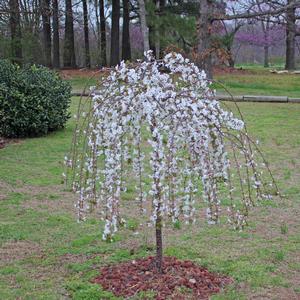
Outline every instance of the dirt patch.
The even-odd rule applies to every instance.
[[[242,75],[253,74],[256,72],[252,70],[248,70],[241,68],[234,68],[226,66],[216,66],[218,67],[214,67],[213,71],[214,75],[220,75],[233,74]]]
[[[18,139],[12,139],[14,138],[8,139],[9,138],[0,137],[0,149],[6,148],[5,147],[9,144],[16,144],[22,142]]]
[[[78,263],[82,264],[86,262],[86,261],[95,257],[99,255],[99,254],[88,255],[84,254],[78,254],[66,253],[58,258],[57,261],[59,265],[65,265],[73,263]]]
[[[291,288],[287,288],[275,287],[274,288],[266,289],[256,292],[247,298],[247,299],[252,300],[271,300],[269,299],[276,300],[281,300],[285,299],[294,300],[298,300],[300,299],[300,295],[295,293]]]
[[[4,148],[6,143],[6,141],[4,140],[5,139],[0,137],[0,149]]]
[[[156,295],[156,300],[162,300],[167,298],[174,299],[186,299],[186,290],[190,291],[191,299],[208,299],[213,294],[220,292],[223,287],[233,282],[230,278],[209,272],[208,270],[197,265],[190,261],[181,261],[174,257],[165,257],[163,263],[163,274],[159,274],[156,269],[154,257],[149,257],[144,259],[140,259],[111,266],[105,267],[100,270],[101,275],[92,281],[99,284],[105,289],[112,292],[117,296],[121,296],[128,297],[133,296],[142,291],[154,291]]]
[[[103,68],[101,69],[72,69],[60,70],[59,72],[62,78],[65,79],[71,79],[77,77],[91,78],[92,77],[96,75],[94,74],[105,74],[111,70],[108,68]]]
[[[33,199],[27,200],[22,203],[22,208],[27,209],[32,209],[36,211],[43,212],[55,213],[62,212],[73,212],[75,215],[74,202],[75,204],[74,198],[67,193],[60,193],[58,199],[48,199],[46,194],[44,197],[38,196],[42,199]]]
[[[13,191],[13,188],[8,184],[2,181],[0,181],[0,201],[5,200],[7,196],[7,194]]]
[[[33,256],[37,255],[41,255],[42,253],[41,247],[37,244],[33,242],[29,241],[18,241],[14,242],[9,242],[3,245],[0,249],[0,260],[1,264],[6,264],[11,263]]]

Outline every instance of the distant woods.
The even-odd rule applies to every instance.
[[[300,46],[297,39],[300,34],[298,27],[300,1],[294,0],[262,1],[253,0],[241,1],[203,0],[199,1],[165,0],[2,0],[0,4],[0,58],[7,58],[21,65],[29,63],[41,64],[51,68],[96,68],[116,65],[122,60],[129,61],[143,56],[143,52],[152,49],[157,59],[162,57],[165,52],[175,50],[191,58],[211,76],[213,66],[222,64],[234,67],[237,60],[247,62],[258,61],[268,68],[271,56],[285,57],[285,68],[291,70],[295,69]]]

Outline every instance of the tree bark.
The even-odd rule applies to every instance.
[[[296,28],[296,23],[295,8],[288,8],[286,12],[286,61],[285,68],[288,70],[294,70],[295,68],[295,48]],[[294,3],[296,1],[292,0],[288,0],[288,5],[290,5]]]
[[[22,51],[22,36],[20,22],[20,13],[19,4],[18,0],[9,0],[10,17],[9,21],[10,25],[11,39],[11,58],[12,62],[22,65],[23,58]]]
[[[143,0],[138,0],[139,6],[139,13],[141,28],[143,39],[143,47],[144,52],[148,51],[150,50],[149,39],[149,29],[147,25],[146,16],[146,12],[145,1]]]
[[[265,43],[264,48],[264,67],[267,68],[269,67],[269,46],[268,42],[269,38],[270,22],[270,20],[268,19],[265,26],[265,24],[263,20],[262,23],[262,27],[264,34]]]
[[[228,54],[229,55],[228,60],[229,67],[234,68],[235,66],[235,61],[233,57],[233,55],[231,51],[231,49],[227,50],[229,51]]]
[[[162,258],[163,260],[163,253],[162,234],[162,222],[161,217],[162,216],[158,215],[156,221],[155,227],[156,233],[156,264],[157,270],[159,273],[163,273]]]
[[[41,0],[41,12],[42,16],[43,34],[43,44],[45,59],[45,64],[46,66],[51,68],[52,67],[51,46],[52,46],[51,39],[51,35],[50,10],[50,0]]]
[[[83,9],[84,25],[84,34],[85,52],[85,64],[86,68],[90,68],[91,66],[90,57],[89,40],[89,34],[88,17],[87,0],[82,0]]]
[[[65,31],[64,52],[64,67],[69,68],[76,68],[75,48],[74,43],[74,34],[73,21],[72,0],[65,0],[66,11],[65,22]]]
[[[159,22],[156,23],[158,24],[155,24],[154,32],[155,36],[155,55],[156,59],[159,59],[160,57],[160,29]],[[160,12],[160,1],[158,0],[156,0],[155,7],[157,12]]]
[[[162,231],[162,225],[161,204],[161,182],[159,176],[154,176],[154,184],[156,187],[156,194],[154,195],[153,196],[157,203],[154,207],[155,209],[156,220],[155,222],[156,244],[156,258],[155,260],[156,266],[158,273],[163,273],[163,267],[162,263],[163,257]],[[156,136],[153,136],[153,134],[157,126],[157,122],[156,121],[155,116],[153,116],[151,122],[152,120],[152,124],[150,129],[152,133],[152,138],[155,143],[159,142],[158,141]],[[156,149],[154,154],[156,163],[159,164],[161,163],[161,159],[157,150]],[[157,170],[153,170],[155,175]]]
[[[198,56],[199,54],[198,63],[199,67],[203,69],[206,73],[208,78],[212,79],[213,76],[212,71],[212,52],[211,45],[212,47],[211,34],[211,29],[213,13],[213,4],[211,0],[203,0],[200,2],[199,23],[198,46]]]
[[[120,12],[120,0],[112,0],[112,18],[111,37],[111,49],[110,66],[114,66],[118,64],[120,59],[119,50],[120,45],[119,42],[119,30],[120,30],[119,26]]]
[[[53,0],[52,4],[53,10],[53,66],[55,69],[59,69],[60,67],[60,51],[59,32],[59,23],[58,4],[58,0]]]
[[[123,0],[123,22],[122,41],[122,60],[128,61],[126,60],[131,60],[131,53],[130,36],[130,32],[129,27],[130,23],[129,6],[129,0]]]
[[[267,68],[269,67],[269,46],[265,45],[264,48],[264,67]]]
[[[96,29],[97,47],[97,53],[96,62],[97,66],[100,66],[101,64],[101,40],[100,23],[99,12],[100,8],[99,7],[98,0],[94,0],[95,16],[96,25]]]
[[[100,10],[100,23],[101,41],[101,62],[102,66],[106,66],[107,65],[106,46],[106,23],[104,11],[104,0],[99,0]]]

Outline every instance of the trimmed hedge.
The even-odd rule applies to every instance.
[[[7,60],[0,60],[0,136],[9,137],[31,137],[44,135],[51,131],[63,128],[69,117],[68,109],[70,104],[71,92],[71,87],[69,83],[62,81],[58,74],[44,67],[28,66],[21,68],[11,63]]]

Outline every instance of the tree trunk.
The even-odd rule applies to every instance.
[[[52,43],[51,42],[51,35],[50,10],[50,0],[41,0],[41,11],[42,15],[43,33],[43,41],[45,60],[45,64],[46,66],[51,68],[52,67],[51,48]]]
[[[65,0],[66,11],[65,22],[65,31],[64,52],[64,67],[69,68],[76,68],[75,50],[74,41],[74,34],[73,21],[72,0]]]
[[[149,51],[150,47],[149,42],[149,29],[147,25],[146,16],[145,0],[138,0],[139,6],[139,13],[141,28],[143,39],[143,47],[144,52]]]
[[[88,17],[87,0],[82,0],[83,9],[84,25],[84,33],[85,51],[85,66],[88,68],[92,67],[91,66],[90,57],[89,40],[89,34]]]
[[[265,43],[264,48],[264,67],[267,68],[269,67],[269,36],[270,24],[270,20],[268,19],[265,26],[265,24],[263,20],[262,23],[262,27],[264,34]]]
[[[206,73],[208,78],[212,79],[213,76],[212,71],[212,55],[211,50],[212,52],[211,45],[212,44],[211,37],[211,30],[213,9],[213,5],[211,0],[202,0],[200,3],[199,25],[198,44],[198,56],[199,54],[198,63],[199,67],[203,69]]]
[[[155,55],[156,59],[159,59],[160,57],[160,25],[158,21],[156,25],[155,23],[155,33],[154,31],[155,37]],[[160,1],[158,0],[156,0],[155,7],[156,5],[156,11],[159,12],[160,12]]]
[[[104,0],[99,0],[100,10],[100,22],[101,40],[101,62],[103,66],[105,66],[107,65],[106,48],[106,23],[104,11]]]
[[[264,48],[264,67],[267,68],[269,67],[269,46],[265,45]]]
[[[119,50],[120,45],[119,44],[119,31],[120,7],[120,0],[112,0],[112,18],[111,37],[111,49],[110,66],[114,66],[118,64],[120,59]]]
[[[286,61],[285,68],[288,70],[294,70],[295,68],[295,47],[296,27],[296,23],[295,8],[291,8],[286,10],[286,23],[287,21],[286,30]],[[292,4],[295,0],[288,0],[288,4]]]
[[[162,263],[163,255],[162,232],[162,226],[161,205],[162,205],[161,200],[161,182],[159,176],[154,176],[154,184],[156,188],[156,194],[153,195],[154,199],[157,202],[154,206],[156,218],[155,224],[156,242],[156,258],[155,260],[156,266],[158,273],[163,273],[163,267]],[[153,142],[157,143],[158,141],[157,137],[154,134],[155,131],[157,127],[157,123],[155,117],[156,116],[153,116],[151,122],[152,120],[152,124],[150,128]],[[161,159],[158,150],[156,149],[154,153],[154,157],[155,163],[156,165],[161,164]],[[158,171],[155,169],[153,170],[154,174]]]
[[[130,25],[129,6],[129,0],[123,0],[123,23],[122,42],[122,60],[128,61],[126,60],[131,60],[131,55],[130,36],[129,25]]]
[[[101,65],[101,34],[100,29],[99,12],[100,8],[99,7],[98,0],[94,0],[95,15],[96,27],[96,31],[97,37],[96,35],[97,41],[97,50],[96,65],[99,66]]]
[[[19,4],[18,0],[9,0],[10,17],[9,22],[10,20],[11,41],[11,60],[15,63],[22,65],[23,58],[22,53],[22,38],[20,22],[20,13]]]
[[[161,216],[158,216],[156,220],[155,228],[156,230],[156,266],[159,273],[163,273],[163,269],[162,262],[163,254],[162,235],[162,223]]]
[[[235,66],[235,61],[232,54],[232,50],[230,49],[228,49],[228,56],[229,54],[228,61],[229,67],[234,68]]]
[[[60,51],[59,33],[59,23],[58,4],[58,0],[53,0],[52,4],[53,8],[53,66],[55,69],[59,69],[60,67]]]

